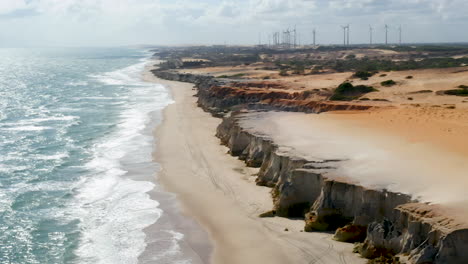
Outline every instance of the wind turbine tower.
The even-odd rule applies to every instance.
[[[313,45],[315,48],[316,44],[316,30],[314,27],[313,32]]]
[[[283,42],[284,42],[283,44],[288,48],[290,48],[291,44],[291,32],[293,32],[289,30],[289,27],[287,30],[283,32]]]
[[[296,48],[297,44],[297,35],[296,26],[295,26],[293,31],[294,33],[294,50]]]
[[[349,36],[350,32],[350,26],[348,23],[347,28],[347,44],[349,47],[350,42],[349,41],[350,34]]]
[[[388,45],[388,29],[389,27],[386,23],[385,25],[385,44]]]
[[[399,29],[399,44],[401,47],[402,41],[402,28],[400,24]]]
[[[370,24],[369,26],[369,30],[370,38],[370,45],[374,44],[373,43],[373,28]]]
[[[341,26],[343,30],[343,45],[346,46],[346,38],[347,26]]]

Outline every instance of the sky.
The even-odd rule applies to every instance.
[[[468,42],[468,0],[237,0],[84,0],[0,0],[0,47],[87,46],[114,46],[148,44],[170,45],[209,44],[248,44],[267,43],[272,32],[297,28],[298,40],[302,43],[311,43],[313,28],[317,30],[317,44],[342,44],[343,34],[341,25],[350,24],[350,42],[354,44],[369,43],[369,24],[374,28],[374,42],[384,42],[385,38],[384,24],[389,24],[389,42],[398,42],[398,28],[401,24],[403,43],[430,42]]]

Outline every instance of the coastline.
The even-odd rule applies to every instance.
[[[144,75],[145,80],[160,83],[170,89],[175,103],[168,106],[164,111],[163,123],[156,130],[157,145],[154,158],[163,167],[157,178],[168,191],[175,192],[185,214],[195,219],[208,233],[214,246],[212,257],[203,261],[213,263],[308,263],[312,260],[319,260],[323,263],[339,263],[343,259],[348,263],[363,263],[366,261],[351,252],[354,245],[332,241],[332,234],[320,233],[303,233],[304,223],[302,219],[294,220],[283,218],[259,218],[258,215],[272,208],[270,189],[254,185],[254,175],[259,170],[246,167],[243,162],[227,154],[227,148],[220,145],[219,139],[214,136],[216,129],[221,120],[210,115],[196,105],[195,91],[192,84],[161,80],[154,77],[148,68]],[[202,251],[208,247],[206,243],[194,251]]]

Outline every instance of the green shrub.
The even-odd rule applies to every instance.
[[[349,82],[345,82],[336,88],[333,94],[330,98],[330,100],[337,101],[349,101],[354,100],[358,98],[364,94],[375,91],[377,91],[377,90],[370,86],[360,85],[354,86],[350,83]]]
[[[407,76],[406,79],[413,79],[413,76]]]
[[[463,96],[468,96],[468,87],[466,88],[458,89],[448,90],[444,91],[444,94],[448,95]]]
[[[396,82],[392,80],[389,80],[381,82],[381,85],[386,87],[390,87],[391,86],[396,85]]]
[[[354,79],[355,78],[359,78],[363,80],[367,80],[368,78],[373,76],[374,74],[374,73],[367,71],[358,71],[353,74]]]

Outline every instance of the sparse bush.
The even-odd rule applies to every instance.
[[[374,74],[374,73],[367,71],[358,71],[353,74],[354,79],[355,78],[359,78],[363,80],[368,80],[368,78],[373,76]]]
[[[411,92],[407,94],[418,94],[427,93],[431,93],[434,91],[430,90],[418,90],[420,91]]]
[[[413,79],[413,76],[407,76],[406,79]]]
[[[386,74],[382,74],[378,77],[386,77],[388,75]]]
[[[396,85],[396,82],[392,80],[389,80],[381,82],[381,85],[387,87],[393,86]]]
[[[375,91],[377,91],[377,90],[370,86],[360,85],[354,86],[350,83],[349,82],[345,82],[336,88],[333,94],[330,98],[330,100],[337,101],[349,101],[354,100],[358,98],[364,94]]]
[[[279,75],[282,76],[288,76],[289,75],[287,70],[286,69],[282,69],[281,71],[280,69]]]
[[[293,72],[291,73],[299,75],[301,74],[304,74],[305,69],[303,65],[297,65],[293,68]]]
[[[460,89],[456,89],[443,91],[446,95],[465,96],[468,96],[468,86],[462,85],[459,86]]]
[[[228,75],[222,75],[215,77],[218,78],[241,78],[245,76],[245,74],[243,73],[238,73],[240,74]]]
[[[264,76],[262,79],[264,80],[271,79],[271,77],[269,76]]]

